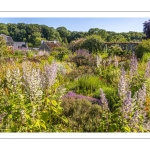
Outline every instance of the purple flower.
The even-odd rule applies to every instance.
[[[127,85],[126,76],[125,78],[126,73],[124,69],[124,68],[121,69],[121,73],[120,80],[118,86],[118,93],[120,98],[121,98],[125,97],[127,90]]]
[[[132,113],[132,104],[131,91],[128,91],[125,98],[123,100],[122,110],[123,116],[126,120],[127,119],[130,117],[130,113]]]
[[[149,78],[150,76],[150,59],[147,63],[146,69],[145,72],[145,78]]]
[[[91,97],[78,94],[75,93],[71,91],[70,91],[62,97],[63,100],[68,99],[84,99],[94,102],[98,102],[96,103],[101,104],[101,101],[98,99]]]
[[[104,93],[102,89],[100,89],[100,97],[102,104],[102,108],[105,110],[109,111],[108,102]]]
[[[130,76],[132,79],[132,76],[136,74],[138,69],[138,62],[134,52],[132,53],[132,57],[130,61]]]

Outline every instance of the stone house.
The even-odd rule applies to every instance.
[[[55,47],[59,47],[63,45],[58,41],[54,41],[56,40],[52,41],[43,41],[42,40],[41,45],[39,49],[40,50],[50,51]]]
[[[14,50],[27,50],[28,48],[28,44],[25,42],[17,42],[13,41],[12,37],[2,34],[0,34],[1,38],[2,36],[5,41],[7,46],[12,48]]]

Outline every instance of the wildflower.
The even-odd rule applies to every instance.
[[[114,64],[117,69],[118,66],[118,61],[116,55],[114,57]]]
[[[98,55],[96,56],[97,60],[97,67],[99,67],[102,61],[102,58]]]
[[[104,93],[102,89],[100,87],[100,97],[102,105],[103,110],[105,110],[109,111],[108,102]]]
[[[132,57],[130,61],[130,76],[132,79],[132,76],[136,74],[138,69],[138,64],[137,59],[134,52],[132,53]]]
[[[119,97],[122,97],[120,98],[125,97],[127,90],[127,85],[126,76],[125,78],[126,73],[124,69],[124,68],[121,69],[121,73],[120,80],[118,86],[118,91]]]
[[[146,69],[145,72],[145,78],[149,78],[150,76],[150,59],[147,63]]]
[[[45,84],[49,87],[50,87],[54,84],[56,76],[57,76],[57,65],[58,64],[54,63],[51,65],[47,65],[43,68],[45,68],[44,72],[46,83]]]

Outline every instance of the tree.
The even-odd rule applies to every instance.
[[[91,28],[90,30],[89,28],[88,34],[91,35],[95,34],[96,35],[100,35],[102,39],[106,39],[107,38],[107,34],[106,30],[101,29],[97,28]]]
[[[102,50],[104,48],[102,48],[104,41],[101,37],[102,36],[94,35],[90,35],[92,36],[87,36],[85,41],[83,42],[82,47],[83,48],[89,50],[89,52],[97,53],[97,52]]]
[[[7,25],[2,23],[0,23],[0,34],[1,34],[9,35],[8,28],[7,30]]]
[[[65,27],[59,27],[56,30],[59,32],[60,36],[62,38],[62,42],[66,43],[67,45],[68,41],[65,40],[70,36],[70,32]],[[67,42],[67,43],[66,42]]]
[[[143,54],[147,52],[150,52],[150,39],[146,40],[143,40],[136,48],[135,52],[138,58],[142,58]]]
[[[146,21],[143,23],[144,28],[143,29],[144,34],[145,33],[147,38],[150,38],[150,20]]]

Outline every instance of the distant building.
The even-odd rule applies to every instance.
[[[25,42],[17,42],[13,41],[12,37],[2,34],[0,34],[0,36],[2,36],[6,43],[6,45],[13,48],[13,50],[28,50],[28,44]]]
[[[50,51],[55,47],[59,47],[63,45],[58,41],[54,41],[56,40],[52,41],[43,41],[42,40],[41,45],[39,49],[40,50]]]
[[[2,36],[5,41],[7,46],[13,46],[14,42],[12,38],[12,37],[2,34],[0,34],[1,38]]]
[[[27,50],[28,48],[28,44],[25,42],[14,42],[14,47],[13,45],[14,49],[15,50]]]

